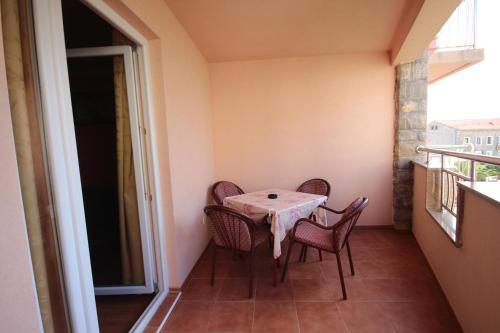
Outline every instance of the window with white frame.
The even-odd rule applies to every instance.
[[[464,137],[463,142],[465,143],[463,144],[467,144],[471,143],[471,138],[469,137]]]
[[[493,136],[487,136],[487,139],[486,144],[489,145],[493,145]]]
[[[482,143],[482,138],[480,137],[476,137],[475,140],[475,144],[477,145],[481,145]]]

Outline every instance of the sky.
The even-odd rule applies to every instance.
[[[477,0],[477,19],[476,42],[477,48],[484,48],[484,60],[450,76],[430,85],[428,91],[428,122],[435,120],[457,119],[500,118],[500,0]]]

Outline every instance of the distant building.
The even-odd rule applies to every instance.
[[[472,144],[474,148],[474,153],[492,156],[500,156],[500,117],[493,119],[479,119],[457,120],[451,120],[433,121],[427,125],[427,142],[431,145],[451,145]]]

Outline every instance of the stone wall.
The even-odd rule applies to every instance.
[[[400,65],[396,67],[396,83],[395,100],[396,106],[395,129],[394,159],[393,166],[393,221],[395,229],[411,229],[413,183],[412,160],[422,160],[425,156],[416,153],[415,148],[419,145],[424,145],[426,141],[428,66],[427,56],[413,62]]]

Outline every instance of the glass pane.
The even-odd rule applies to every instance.
[[[49,181],[40,103],[35,87],[38,83],[33,37],[30,33],[32,23],[29,19],[30,15],[30,3],[26,0],[0,0],[3,41],[9,98],[17,161],[28,237],[34,276],[43,327],[45,332],[69,332],[68,319],[65,302],[64,287],[61,271],[57,234],[51,197],[51,190]]]
[[[141,244],[140,228],[132,146],[123,60],[121,57],[110,57],[69,58],[68,63],[73,113],[87,228],[93,276],[95,286],[132,285],[144,285],[144,271]]]

